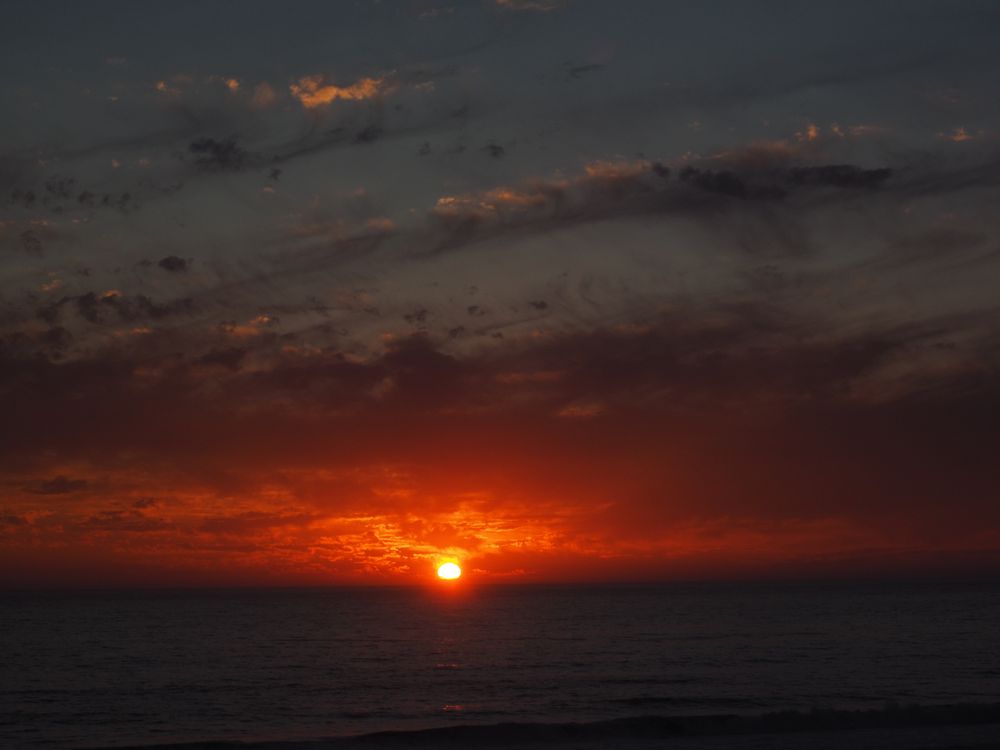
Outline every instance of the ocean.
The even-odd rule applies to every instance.
[[[1000,586],[993,584],[736,584],[476,586],[464,581],[455,587],[14,592],[0,594],[0,745],[4,747],[110,747],[212,741],[295,740],[458,725],[591,722],[645,716],[757,715],[774,711],[881,710],[894,705],[988,704],[1000,701]]]

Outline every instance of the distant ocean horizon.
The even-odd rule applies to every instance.
[[[895,705],[937,706],[1000,703],[1000,584],[993,582],[894,582],[493,585],[484,586],[177,589],[2,592],[0,598],[4,658],[0,664],[0,745],[4,747],[108,747],[200,742],[268,742],[471,725],[616,721],[638,716],[758,715],[778,711],[872,711]]]

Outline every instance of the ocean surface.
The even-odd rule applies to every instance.
[[[1000,702],[1000,586],[993,584],[724,584],[553,586],[472,586],[464,583],[454,587],[2,593],[0,601],[0,747],[101,747],[215,740],[246,741],[290,740],[443,726],[513,722],[581,722],[653,715],[759,714],[778,710],[881,709],[891,703],[929,705]]]

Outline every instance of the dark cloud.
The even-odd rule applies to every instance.
[[[163,258],[158,262],[158,266],[163,269],[170,272],[186,272],[189,267],[189,261],[176,255],[171,255]]]
[[[823,186],[866,195],[886,181],[891,169],[866,170],[848,165],[805,167],[794,173],[782,166],[760,164],[740,169],[708,169],[688,164],[671,180],[671,169],[661,163],[641,160],[629,162],[596,162],[588,165],[584,174],[572,180],[537,180],[467,195],[441,197],[429,216],[430,236],[422,239],[436,251],[451,250],[505,233],[544,232],[559,228],[629,217],[686,216],[719,224],[720,218],[728,212],[741,211],[770,225],[775,235],[785,234],[789,253],[801,253],[801,242],[786,236],[795,219],[780,224],[776,217],[754,207],[780,203]],[[730,157],[738,163],[741,154]]]
[[[961,321],[939,321],[847,336],[826,335],[821,321],[805,321],[776,306],[746,305],[675,313],[632,330],[604,329],[509,343],[502,349],[477,356],[456,357],[427,335],[390,339],[383,354],[358,362],[334,350],[304,355],[285,352],[277,342],[257,341],[253,370],[241,367],[250,354],[245,347],[142,360],[108,353],[90,361],[46,362],[36,356],[6,356],[0,368],[0,390],[11,407],[6,417],[9,430],[26,447],[79,442],[81,449],[108,450],[154,443],[177,428],[180,441],[198,424],[206,438],[237,423],[246,408],[277,424],[309,414],[395,414],[399,416],[475,410],[526,415],[543,421],[569,403],[601,401],[610,413],[742,410],[767,404],[775,408],[893,403],[905,398],[958,399],[990,403],[998,394],[961,350],[935,350],[941,329],[961,326]],[[924,351],[952,363],[931,373],[916,374],[909,386],[897,375],[885,380],[882,374]],[[558,377],[495,379],[498,373],[559,373]],[[44,486],[51,490],[75,487],[63,476]],[[57,434],[40,427],[57,418],[62,426]],[[161,432],[150,434],[144,426],[151,419]]]
[[[747,186],[744,181],[731,172],[727,171],[719,172],[713,172],[709,170],[700,170],[689,166],[680,171],[679,177],[683,181],[689,183],[703,190],[739,198],[749,198]]]
[[[849,189],[869,188],[869,189],[881,187],[892,175],[892,170],[888,168],[865,169],[852,165],[846,165],[842,164],[793,168],[788,173],[788,180],[795,185],[828,186]]]
[[[24,252],[31,256],[40,257],[43,253],[43,246],[41,241],[37,234],[31,230],[26,230],[20,234],[20,245]]]
[[[425,308],[421,308],[406,314],[402,317],[409,323],[414,324],[426,322],[429,312]]]
[[[89,487],[89,483],[85,480],[79,479],[73,479],[64,475],[59,475],[48,480],[25,489],[30,493],[44,495],[51,495],[72,494],[85,490]]]
[[[865,169],[852,165],[823,165],[791,168],[787,170],[776,170],[773,177],[786,184],[751,184],[743,177],[732,171],[715,171],[687,166],[680,171],[679,179],[700,189],[742,199],[780,199],[787,196],[791,186],[832,187],[843,189],[873,189],[881,187],[893,174],[890,168]]]
[[[68,330],[60,326],[53,326],[43,330],[31,332],[17,331],[0,336],[0,356],[57,358],[61,357],[72,343],[74,338]]]
[[[110,294],[97,295],[92,292],[76,298],[76,308],[81,317],[92,323],[100,323],[105,321],[108,314],[113,312],[120,320],[127,322],[161,318],[181,312],[189,312],[192,308],[190,301],[183,299],[164,304],[158,303],[141,294],[134,295]]]
[[[240,147],[235,136],[231,136],[221,141],[210,137],[201,138],[191,142],[188,147],[189,152],[195,157],[194,162],[200,168],[208,170],[239,170],[244,168],[248,163],[250,156],[246,150]]]
[[[92,324],[103,324],[116,321],[127,322],[160,319],[176,315],[192,313],[195,308],[194,302],[186,297],[159,304],[143,294],[128,295],[113,291],[100,294],[92,292],[77,296],[67,296],[38,310],[37,317],[51,323],[57,321],[61,316],[62,310],[68,305],[72,305],[80,317]]]
[[[585,64],[581,65],[571,66],[568,69],[568,73],[571,78],[578,79],[587,74],[603,70],[606,66],[599,64]]]
[[[354,137],[354,142],[356,143],[363,144],[372,143],[378,140],[383,134],[382,128],[374,125],[369,125],[356,133]]]
[[[79,190],[77,180],[73,178],[49,177],[38,189],[26,188],[16,188],[11,191],[9,204],[26,209],[45,209],[54,214],[61,214],[75,210],[112,209],[127,213],[138,208],[138,202],[130,192],[114,193],[99,193],[86,189]]]
[[[0,512],[0,527],[8,526],[9,527],[28,525],[29,522],[27,518],[23,516],[5,512]]]
[[[787,191],[775,185],[759,186],[750,186],[740,177],[731,171],[722,171],[702,170],[689,166],[681,170],[679,174],[679,180],[705,191],[742,199],[753,199],[774,200],[783,198],[787,195]]]
[[[69,199],[75,194],[77,182],[75,178],[64,178],[57,176],[53,176],[46,180],[44,187],[45,193],[52,197],[64,199]]]
[[[36,204],[37,196],[33,190],[16,188],[11,192],[10,201],[11,204],[25,208],[31,208]]]
[[[108,510],[89,516],[79,524],[82,529],[109,532],[135,532],[139,533],[148,532],[159,532],[174,529],[175,525],[161,518],[154,518],[136,510]]]

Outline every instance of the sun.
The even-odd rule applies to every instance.
[[[455,562],[445,562],[438,567],[437,574],[441,579],[450,580],[456,579],[460,577],[462,573],[461,568]]]

